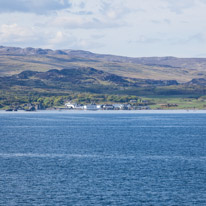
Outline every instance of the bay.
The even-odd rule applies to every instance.
[[[206,205],[206,113],[154,113],[120,113],[88,112],[65,112],[37,113],[0,113],[0,205],[19,205],[23,206],[32,205],[124,205],[186,205]]]

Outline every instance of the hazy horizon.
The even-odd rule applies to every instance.
[[[175,58],[187,58],[185,59],[196,58],[202,59],[206,58],[206,57],[192,57],[170,56],[132,56],[122,55],[107,53],[93,52],[88,50],[78,49],[74,49],[66,48],[60,49],[56,48],[56,49],[40,47],[34,47],[28,46],[28,47],[12,46],[4,45],[0,45],[0,47],[9,47],[25,49],[28,48],[38,49],[51,50],[56,51],[60,50],[64,51],[68,50],[75,51],[79,51],[88,52],[101,55],[106,55],[117,56],[129,58],[164,58],[168,57]]]

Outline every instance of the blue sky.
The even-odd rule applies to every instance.
[[[199,57],[206,57],[206,0],[111,0],[28,0],[0,0],[0,45],[10,46],[48,48],[53,49],[77,49],[86,50],[98,53],[111,54],[135,57],[158,56]]]

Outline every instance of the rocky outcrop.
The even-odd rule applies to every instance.
[[[198,79],[193,79],[185,84],[189,85],[195,85],[206,86],[206,79],[202,78],[196,78]]]

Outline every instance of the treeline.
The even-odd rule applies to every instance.
[[[74,93],[66,95],[55,95],[49,96],[51,95],[46,95],[34,94],[30,93],[26,95],[25,94],[7,93],[9,92],[5,93],[1,93],[0,96],[0,108],[2,109],[19,107],[23,108],[28,106],[28,104],[37,105],[41,105],[43,109],[44,108],[60,107],[64,105],[67,101],[75,102],[81,104],[98,103],[96,104],[107,103],[127,103],[131,100],[139,100],[141,99],[137,96],[133,95],[115,95],[101,94],[79,93]]]

